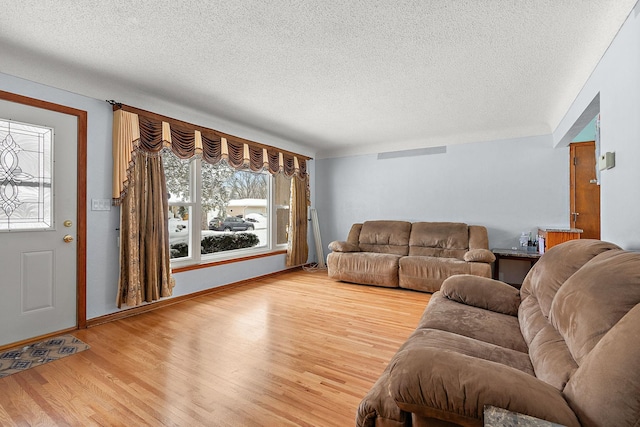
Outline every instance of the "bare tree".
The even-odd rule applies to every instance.
[[[202,194],[201,199],[203,216],[202,221],[203,229],[208,229],[207,218],[207,212],[216,212],[218,216],[223,217],[225,216],[231,193],[228,182],[234,174],[234,169],[223,163],[218,163],[214,165],[202,162]]]
[[[266,199],[268,191],[267,186],[267,176],[264,174],[245,171],[236,171],[231,180],[231,199]]]

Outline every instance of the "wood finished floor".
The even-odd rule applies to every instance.
[[[356,407],[383,370],[400,345],[414,329],[430,297],[425,293],[339,283],[327,278],[326,273],[297,270],[200,297],[133,317],[74,332],[77,337],[92,346],[89,350],[0,380],[0,426],[11,426],[354,426]]]

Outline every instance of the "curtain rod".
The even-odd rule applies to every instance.
[[[106,100],[106,102],[112,105],[114,111],[119,109],[142,116],[169,123],[171,125],[175,125],[179,127],[192,129],[207,133],[211,132],[221,137],[263,148],[275,150],[285,153],[307,160],[311,160],[313,158],[276,147],[228,134],[211,128],[209,128],[197,125],[184,121],[159,114],[117,102],[113,100]]]

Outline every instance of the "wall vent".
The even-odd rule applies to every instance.
[[[425,148],[396,151],[390,152],[378,153],[377,158],[378,160],[382,160],[395,158],[408,157],[421,156],[425,155],[442,154],[446,153],[446,146],[438,146],[432,147]]]

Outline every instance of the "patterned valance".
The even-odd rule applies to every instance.
[[[132,164],[132,153],[137,150],[150,154],[159,154],[164,147],[169,148],[178,158],[186,159],[199,155],[206,162],[213,164],[224,161],[232,167],[238,169],[256,171],[267,171],[272,174],[283,173],[287,176],[293,176],[307,180],[307,166],[306,162],[309,158],[275,148],[222,133],[216,130],[199,127],[151,113],[145,115],[144,111],[118,105],[114,111],[113,126],[113,156],[114,160],[113,191],[114,203],[119,204],[121,198],[126,192],[128,171]],[[126,108],[134,111],[125,111]]]

